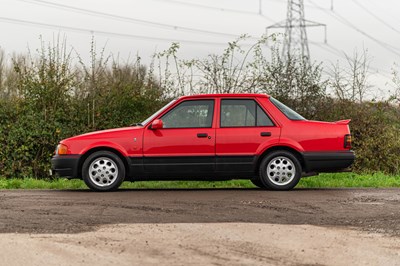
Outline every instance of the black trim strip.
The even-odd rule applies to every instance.
[[[257,158],[259,158],[256,156],[217,156],[216,159],[216,172],[237,173],[239,172],[244,173],[254,173],[256,169]]]
[[[327,172],[338,171],[349,167],[353,163],[355,159],[355,155],[353,151],[340,151],[338,152],[303,152],[303,156],[307,172],[315,171],[320,172]]]
[[[183,156],[169,157],[130,157],[130,177],[143,176],[154,176],[163,177],[161,176],[188,177],[195,176],[200,177],[230,175],[235,177],[246,176],[253,176],[255,172],[257,164],[257,156],[192,156],[188,157]]]
[[[213,173],[215,170],[215,156],[178,156],[176,157],[144,157],[143,160],[144,173],[155,173],[163,175],[182,174],[182,175],[186,174],[201,173]]]

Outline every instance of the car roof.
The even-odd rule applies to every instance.
[[[270,96],[266,94],[254,93],[223,93],[219,94],[201,94],[197,95],[183,96],[178,99],[190,99],[209,98],[237,98],[256,97],[269,98]]]

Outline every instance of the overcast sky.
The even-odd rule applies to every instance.
[[[119,54],[120,58],[125,59],[139,53],[146,63],[154,51],[160,51],[169,47],[171,41],[181,41],[181,49],[179,54],[182,58],[203,57],[210,53],[220,53],[227,42],[234,40],[236,36],[246,33],[257,38],[265,33],[265,28],[286,18],[287,0],[262,0],[262,17],[259,13],[259,0],[85,0],[0,0],[0,46],[8,54],[15,52],[26,52],[28,45],[32,51],[40,46],[39,35],[46,41],[51,41],[54,35],[60,33],[66,36],[68,45],[73,46],[83,58],[88,58],[92,33],[99,48],[105,46],[108,53]],[[342,52],[352,55],[355,50],[367,49],[371,60],[371,74],[369,81],[387,91],[391,89],[390,78],[393,65],[400,62],[400,1],[392,0],[333,0],[333,11],[331,11],[331,0],[304,0],[306,19],[326,24],[328,28],[328,44],[324,44],[324,28],[307,28],[312,60],[323,61],[327,68],[338,60],[344,65]],[[69,9],[65,5],[80,9]],[[87,11],[96,11],[96,15]],[[114,17],[104,15],[111,13]]]

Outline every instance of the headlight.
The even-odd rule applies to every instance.
[[[63,155],[68,153],[68,148],[67,146],[63,144],[59,144],[56,149],[56,155]]]

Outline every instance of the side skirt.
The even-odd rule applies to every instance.
[[[192,156],[190,157],[129,157],[127,162],[130,162],[130,173],[129,178],[132,180],[226,180],[238,178],[253,178],[256,174],[257,156]]]

